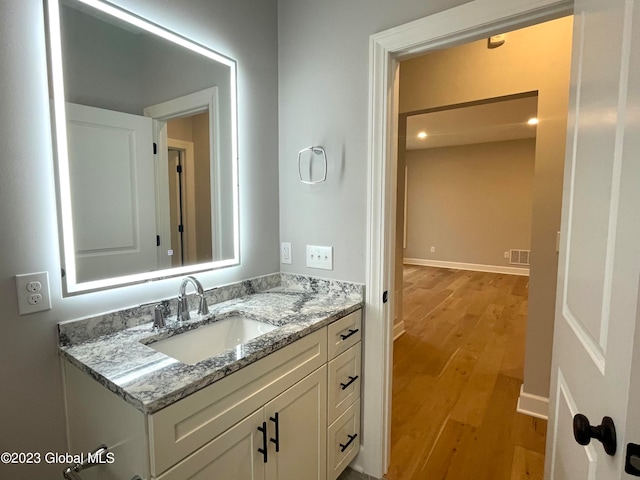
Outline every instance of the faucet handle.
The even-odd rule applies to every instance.
[[[166,326],[166,322],[163,311],[163,305],[161,304],[157,304],[154,309],[154,318],[153,327],[154,329],[158,328],[162,328]]]
[[[179,322],[190,319],[189,308],[187,299],[186,295],[180,295],[177,300],[178,304],[177,305],[177,315],[176,320]]]
[[[203,315],[205,315],[209,313],[209,311],[206,299],[204,294],[199,294],[200,299],[199,303],[198,314]]]

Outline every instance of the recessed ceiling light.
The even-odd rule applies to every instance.
[[[417,136],[419,137],[417,138],[423,139],[427,137],[428,136],[426,132],[422,131],[420,132],[419,132]]]
[[[535,117],[531,118],[530,118],[527,123],[530,125],[537,125],[538,123],[538,119]]]

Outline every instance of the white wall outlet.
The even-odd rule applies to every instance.
[[[435,246],[431,246],[430,248],[430,252],[433,253],[435,253]]]
[[[333,247],[306,245],[306,266],[312,268],[324,269],[329,270],[333,270]]]
[[[510,253],[509,251],[505,251],[504,253],[504,257],[505,259],[509,259],[510,257]]]
[[[292,250],[291,243],[289,242],[282,242],[281,245],[280,256],[280,260],[282,264],[292,264]]]
[[[30,274],[16,275],[15,277],[18,302],[19,314],[24,315],[51,309],[51,304],[48,277],[48,272],[40,272]]]

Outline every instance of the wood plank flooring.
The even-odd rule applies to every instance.
[[[404,266],[403,313],[406,332],[394,344],[391,466],[386,477],[390,480],[510,480],[543,479],[546,422],[515,412],[523,375],[528,285],[528,277],[413,266]]]

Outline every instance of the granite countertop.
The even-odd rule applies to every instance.
[[[151,414],[305,336],[354,311],[363,307],[363,296],[360,292],[335,290],[326,292],[302,291],[281,286],[210,305],[208,315],[202,316],[191,313],[192,319],[179,325],[174,324],[171,316],[167,321],[167,328],[154,333],[149,322],[74,344],[60,346],[60,352],[63,357],[142,412]],[[279,327],[272,331],[213,357],[189,366],[151,348],[147,344],[236,314],[262,321]]]

